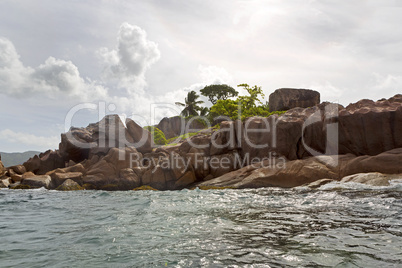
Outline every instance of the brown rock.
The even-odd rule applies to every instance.
[[[66,173],[54,173],[51,175],[52,181],[51,189],[52,188],[56,188],[61,185],[67,180],[71,180],[77,183],[82,185],[83,183],[83,174],[80,172],[68,172]]]
[[[338,164],[334,166],[334,159],[329,156],[312,157],[301,160],[294,160],[294,161],[270,163],[267,160],[259,165],[249,166],[223,175],[217,178],[201,183],[200,186],[232,186],[236,188],[282,187],[294,187],[313,182],[322,179],[340,180],[344,177],[355,174],[360,173],[376,172],[392,174],[402,174],[402,168],[401,162],[402,156],[402,148],[398,148],[375,156],[362,156],[358,157],[351,155],[342,155],[337,157]],[[379,184],[379,182],[373,182],[373,184]]]
[[[43,187],[49,189],[49,187],[51,183],[51,177],[47,175],[41,175],[43,176],[38,176],[27,178],[21,181],[21,185],[30,186],[28,187],[35,188],[39,188]]]
[[[32,172],[27,172],[22,175],[22,179],[24,179],[33,177],[37,176]]]
[[[12,176],[11,174],[11,179],[14,183],[17,182],[21,181],[22,179],[22,175],[17,174],[13,174]]]
[[[144,129],[140,126],[130,119],[126,119],[126,124],[128,133],[130,134],[133,139],[133,144],[130,145],[134,147],[140,152],[144,154],[147,153],[152,152],[152,145],[151,147],[152,142],[151,133],[147,130]]]
[[[10,169],[14,171],[17,174],[21,175],[25,173],[26,171],[26,170],[25,166],[21,165],[15,165],[17,166],[12,166],[7,169],[10,170]]]
[[[30,171],[36,174],[43,175],[50,171],[55,169],[58,168],[63,168],[65,165],[64,161],[61,155],[60,155],[58,151],[56,151],[48,150],[47,152],[43,153],[41,153],[38,157],[37,155],[32,158],[31,158],[26,162],[23,164],[26,169],[26,171]]]
[[[311,107],[320,104],[320,94],[319,92],[307,89],[280,88],[282,89],[277,89],[274,93],[270,94],[269,99],[269,106],[270,112],[277,111],[283,111],[298,107],[305,108]]]
[[[175,182],[175,188],[178,189],[182,189],[182,188],[190,185],[196,181],[196,179],[195,175],[193,171],[189,171],[183,175],[180,179]]]

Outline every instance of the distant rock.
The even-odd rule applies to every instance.
[[[316,91],[308,89],[281,88],[276,90],[269,96],[269,108],[270,112],[277,111],[282,111],[289,110],[296,107],[305,108],[312,107],[320,103],[320,93]]]

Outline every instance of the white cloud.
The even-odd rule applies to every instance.
[[[77,67],[70,61],[61,60],[50,57],[42,64],[35,68],[27,67],[23,64],[12,42],[5,38],[0,38],[0,93],[7,95],[21,98],[36,96],[54,99],[62,96],[87,101],[95,96],[106,98],[107,92],[105,88],[90,81],[86,81],[81,77]]]
[[[28,148],[32,148],[46,150],[50,148],[55,149],[57,148],[60,141],[60,136],[43,137],[45,136],[36,136],[32,134],[20,132],[15,132],[9,129],[4,130],[0,131],[0,142],[9,143],[13,143],[17,147],[22,146],[20,145],[28,146]]]
[[[131,91],[140,90],[146,85],[145,78],[145,73],[153,64],[159,60],[160,56],[160,52],[156,43],[148,40],[146,32],[138,26],[127,23],[123,23],[120,28],[118,35],[118,43],[116,48],[111,50],[107,48],[102,48],[98,50],[98,54],[104,62],[105,66],[104,74],[106,79],[115,78],[120,79],[119,84]]]

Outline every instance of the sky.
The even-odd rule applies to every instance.
[[[144,126],[158,123],[161,118],[178,114],[181,109],[173,104],[183,100],[190,90],[199,90],[210,84],[228,84],[234,87],[242,83],[261,86],[267,98],[276,89],[286,87],[314,89],[321,93],[321,100],[335,102],[346,105],[364,98],[375,99],[388,98],[402,92],[402,5],[399,0],[358,0],[354,1],[316,0],[217,0],[149,0],[145,1],[101,0],[1,0],[0,7],[0,151],[9,152],[56,149],[60,140],[60,134],[68,130],[71,125],[81,127],[99,121],[105,114],[118,113],[122,118],[129,117]]]

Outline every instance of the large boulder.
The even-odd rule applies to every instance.
[[[47,189],[51,188],[49,187],[51,183],[51,177],[47,175],[43,175],[41,176],[37,176],[24,179],[21,181],[21,185],[25,186],[29,186],[31,188],[39,188],[43,187]]]
[[[137,150],[138,151],[144,154],[144,153],[148,153],[152,151],[152,140],[151,133],[147,130],[143,128],[136,123],[132,120],[128,118],[126,120],[127,131],[131,136],[133,140],[134,145],[133,145]]]
[[[94,189],[115,190],[131,190],[139,186],[138,185],[139,177],[133,172],[128,172],[128,169],[132,169],[139,166],[142,161],[142,155],[134,148],[128,147],[123,149],[119,148],[114,148],[110,149],[107,155],[103,157],[93,156],[97,160],[93,161],[89,160],[85,175],[83,178],[83,184],[91,185]]]
[[[70,180],[82,185],[83,183],[83,173],[79,172],[68,172],[66,173],[54,173],[51,175],[52,181],[51,188],[56,188],[64,183],[65,181]]]
[[[45,152],[35,156],[24,163],[23,166],[25,167],[25,171],[29,171],[39,175],[43,175],[52,170],[59,168],[63,168],[65,165],[64,159],[58,151],[49,150]],[[24,171],[22,167],[20,171]]]
[[[264,161],[254,165],[250,165],[238,170],[223,175],[217,178],[199,184],[199,186],[229,187],[240,188],[279,187],[294,187],[308,184],[321,179],[340,180],[345,177],[354,174],[376,172],[388,174],[402,174],[402,168],[401,162],[402,156],[402,148],[398,148],[375,156],[363,156],[357,157],[352,154],[335,156],[326,156],[312,157],[301,160],[286,161],[280,159],[268,161]]]
[[[277,111],[283,111],[298,107],[305,108],[311,107],[320,104],[320,93],[316,91],[308,89],[281,88],[274,91],[269,97],[269,106],[270,112]]]
[[[189,121],[180,116],[177,116],[173,117],[169,117],[171,118],[166,117],[161,120],[157,126],[157,128],[161,130],[165,135],[166,139],[168,139],[182,135],[191,132],[195,132],[207,128],[204,124],[197,120],[191,120]]]
[[[71,128],[70,131],[61,135],[61,142],[58,149],[66,162],[71,160],[76,163],[78,163],[86,159],[90,159],[93,155],[104,156],[108,153],[111,148],[137,147],[138,151],[145,153],[151,151],[151,137],[149,132],[143,129],[133,121],[130,119],[126,119],[127,129],[118,115],[107,115],[100,121],[98,123],[90,124],[85,128]]]

